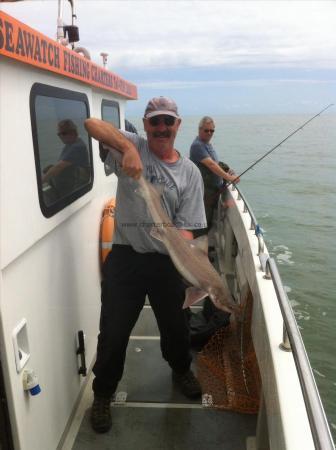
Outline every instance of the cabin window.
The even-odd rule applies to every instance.
[[[103,120],[110,123],[116,127],[116,128],[120,129],[120,115],[119,104],[115,101],[103,100],[102,105],[101,112]],[[100,156],[104,163],[104,169],[106,175],[110,175],[113,171],[112,167],[109,166],[105,161],[107,155],[107,151],[100,147]]]
[[[83,195],[91,189],[93,184],[93,170],[91,142],[84,127],[84,122],[89,116],[89,106],[87,97],[83,94],[36,83],[32,88],[30,98],[30,106],[36,169],[40,204],[42,212],[46,217],[50,217]]]

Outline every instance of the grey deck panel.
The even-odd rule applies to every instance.
[[[142,309],[138,320],[132,331],[131,336],[159,336],[159,332],[155,317],[151,307],[147,307]]]
[[[139,339],[130,341],[128,346],[123,377],[118,386],[117,392],[127,392],[127,402],[134,402],[163,403],[200,403],[200,400],[197,401],[188,399],[175,388],[171,379],[171,369],[166,361],[162,358],[159,340],[154,340]],[[196,372],[193,362],[192,369]]]
[[[246,437],[255,435],[256,420],[254,416],[242,416],[236,413],[206,409],[151,408],[143,407],[130,408],[126,407],[112,407],[112,414],[113,426],[109,433],[98,435],[91,430],[89,422],[89,409],[86,413],[72,450],[188,450],[246,450]],[[240,417],[244,417],[243,422]]]

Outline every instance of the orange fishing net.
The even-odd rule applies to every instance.
[[[232,315],[230,325],[217,331],[198,355],[197,362],[198,378],[202,386],[203,394],[203,405],[242,413],[253,414],[257,413],[259,408],[261,380],[251,335],[252,297],[251,292],[247,295],[243,322],[238,322]]]

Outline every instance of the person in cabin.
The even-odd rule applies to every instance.
[[[78,135],[77,127],[73,121],[69,119],[65,119],[58,123],[57,134],[61,141],[65,144],[59,156],[56,164],[47,166],[43,171],[42,179],[42,183],[49,182],[55,190],[58,197],[62,197],[74,191],[75,189],[88,182],[90,177],[89,164],[89,155],[87,147],[83,141]]]
[[[232,169],[224,163],[219,162],[217,153],[210,142],[215,131],[215,122],[210,116],[204,116],[200,121],[198,129],[198,135],[193,142],[190,148],[190,158],[197,166],[200,169],[204,183],[204,200],[207,222],[207,228],[198,232],[197,235],[206,234],[211,227],[214,213],[221,190],[225,187],[226,182],[233,182],[238,183],[239,179]]]
[[[135,191],[137,184],[132,178],[137,179],[142,175],[153,184],[161,187],[164,206],[173,223],[185,239],[193,239],[193,229],[206,226],[203,199],[203,184],[199,170],[189,159],[182,156],[173,146],[181,121],[176,103],[167,97],[157,97],[149,100],[144,114],[143,123],[147,139],[136,134],[112,128],[108,140],[103,142],[123,153],[122,167],[114,161],[110,151],[107,157],[119,178],[116,201],[116,220],[112,251],[108,255],[103,266],[102,299],[100,326],[97,348],[97,357],[93,369],[95,377],[92,385],[94,396],[91,412],[91,425],[96,432],[103,433],[108,431],[112,425],[110,402],[123,373],[126,350],[130,335],[142,309],[147,295],[160,330],[162,355],[171,368],[173,381],[185,396],[196,399],[201,396],[200,384],[190,369],[191,361],[190,344],[188,322],[182,308],[185,296],[185,284],[172,262],[164,245],[150,235],[153,222],[141,198]]]

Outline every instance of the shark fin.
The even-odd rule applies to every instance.
[[[208,239],[207,235],[203,235],[199,237],[190,241],[190,245],[195,247],[197,248],[207,255],[208,253]]]
[[[191,286],[186,289],[186,297],[183,305],[183,309],[184,309],[198,302],[207,296],[208,296],[208,293],[202,289],[196,288],[198,287]]]
[[[163,236],[164,234],[162,228],[157,226],[158,227],[153,226],[150,231],[150,235],[155,239],[159,240],[159,241],[163,242]]]

